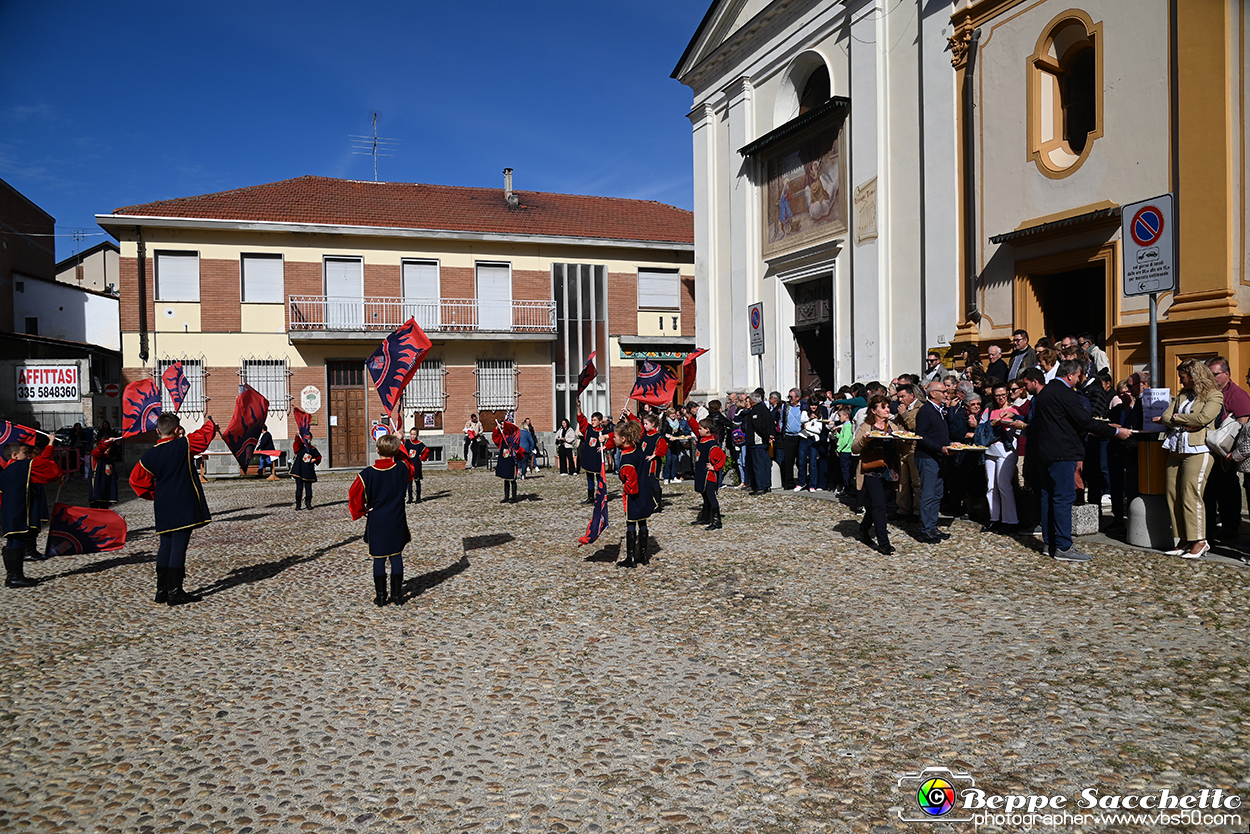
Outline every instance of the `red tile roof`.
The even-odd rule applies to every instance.
[[[627,240],[693,243],[693,213],[664,203],[631,199],[516,191],[521,203],[515,210],[507,205],[502,188],[481,188],[407,183],[362,181],[308,176],[209,194],[116,208],[117,215],[361,226],[514,234],[547,235]]]

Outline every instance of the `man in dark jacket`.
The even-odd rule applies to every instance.
[[[767,494],[771,489],[771,460],[769,456],[769,443],[775,432],[775,420],[769,407],[765,401],[763,388],[759,388],[754,392],[753,401],[745,417],[743,426],[746,436],[747,456],[752,478],[752,486],[751,495]]]
[[[1027,454],[1036,457],[1041,477],[1041,520],[1043,539],[1051,556],[1062,561],[1087,562],[1091,557],[1073,547],[1071,532],[1071,515],[1075,494],[1075,474],[1077,462],[1085,457],[1085,436],[1091,434],[1100,437],[1127,439],[1132,435],[1127,429],[1116,429],[1110,423],[1096,420],[1082,405],[1075,390],[1084,371],[1081,360],[1063,360],[1058,365],[1056,377],[1035,396],[1030,409]]]
[[[1024,370],[1036,366],[1037,362],[1036,352],[1029,344],[1029,334],[1023,330],[1015,330],[1011,338],[1013,349],[1008,371],[1008,382],[1020,376]]]
[[[919,510],[921,528],[919,540],[928,543],[939,543],[950,536],[938,530],[939,509],[943,493],[942,461],[949,454],[950,436],[946,418],[942,411],[947,395],[944,383],[933,381],[927,385],[928,401],[920,407],[916,416],[916,431],[922,438],[916,443],[915,460],[920,477],[921,489],[921,500]]]
[[[1002,349],[997,345],[990,345],[988,349],[989,364],[986,370],[986,377],[993,377],[1004,383],[1009,382],[1009,367],[1007,362],[1002,357]]]

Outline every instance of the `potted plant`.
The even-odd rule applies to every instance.
[[[460,455],[452,454],[448,460],[448,470],[465,470],[465,461]]]

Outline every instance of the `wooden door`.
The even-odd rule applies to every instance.
[[[334,467],[363,467],[367,462],[367,428],[365,416],[365,392],[363,388],[330,388],[330,415],[333,419],[329,428],[330,444],[330,465]]]

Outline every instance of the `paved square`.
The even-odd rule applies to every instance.
[[[897,776],[932,765],[965,771],[996,793],[1187,793],[1210,787],[1250,795],[1247,607],[1250,572],[1235,566],[1094,546],[1091,565],[1058,564],[1026,546],[957,521],[946,547],[924,546],[898,534],[896,555],[882,558],[847,536],[857,525],[840,505],[793,496],[750,497],[724,489],[724,531],[689,527],[698,501],[688,487],[666,487],[671,507],[650,525],[660,547],[650,566],[626,572],[574,545],[588,518],[583,479],[550,474],[520,483],[521,503],[501,506],[499,480],[478,471],[428,473],[425,503],[409,508],[417,541],[407,550],[407,578],[416,595],[402,607],[375,608],[361,524],[346,518],[347,474],[322,475],[313,512],[293,512],[291,482],[215,481],[207,488],[215,522],[193,536],[186,588],[204,591],[204,602],[175,608],[154,605],[152,505],[132,498],[119,507],[132,531],[125,550],[27,565],[44,585],[0,594],[5,651],[0,656],[0,831],[359,831],[797,832],[971,830],[901,823],[896,812],[915,813],[915,798],[896,787]],[[618,502],[613,502],[609,543],[624,535]]]

